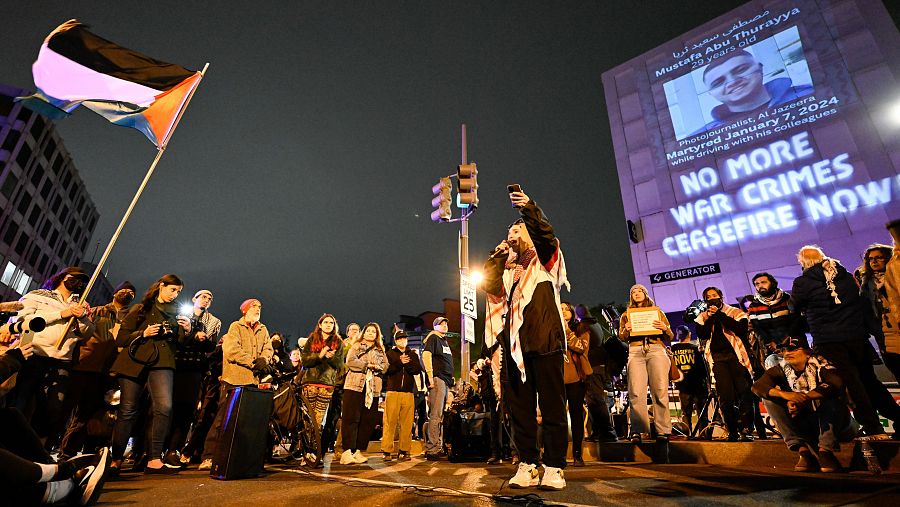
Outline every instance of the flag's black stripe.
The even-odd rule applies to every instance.
[[[54,35],[49,41],[48,46],[51,50],[88,68],[114,77],[141,84],[162,91],[167,91],[195,73],[178,65],[160,61],[118,45],[95,35],[80,25]]]

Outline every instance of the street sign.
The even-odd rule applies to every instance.
[[[465,317],[465,341],[474,344],[475,342],[475,323],[473,319],[467,315]]]
[[[476,286],[468,276],[460,276],[460,291],[461,313],[473,319],[477,319],[477,307]]]
[[[703,276],[722,273],[721,272],[719,263],[709,264],[664,272],[651,274],[650,277],[651,284],[663,283],[683,279]]]

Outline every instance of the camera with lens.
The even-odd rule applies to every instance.
[[[683,318],[686,323],[690,323],[694,322],[699,315],[707,310],[709,306],[704,300],[697,299],[690,303],[690,304],[685,310]]]
[[[170,338],[176,336],[176,329],[172,322],[168,320],[164,320],[160,322],[160,328],[158,334],[159,337],[164,338]]]
[[[44,330],[46,326],[46,322],[44,318],[37,316],[30,316],[6,325],[10,334],[20,334],[26,332],[40,332]]]

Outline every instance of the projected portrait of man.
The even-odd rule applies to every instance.
[[[715,60],[707,66],[703,74],[703,81],[707,87],[711,96],[721,103],[712,109],[711,114],[713,121],[704,126],[698,133],[738,119],[749,117],[759,113],[766,109],[786,103],[814,92],[811,85],[794,86],[790,77],[779,77],[763,83],[763,65],[751,54],[744,50],[739,50]]]

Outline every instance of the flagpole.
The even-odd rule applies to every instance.
[[[149,181],[155,169],[166,149],[167,145],[199,85],[209,66],[207,62],[202,70],[200,79],[193,88],[179,111],[171,128],[159,147],[156,155],[112,237],[107,246],[79,300],[78,305],[83,304],[97,279],[111,251]],[[61,349],[67,335],[76,319],[74,316],[69,319],[65,328],[56,344],[57,350]]]

